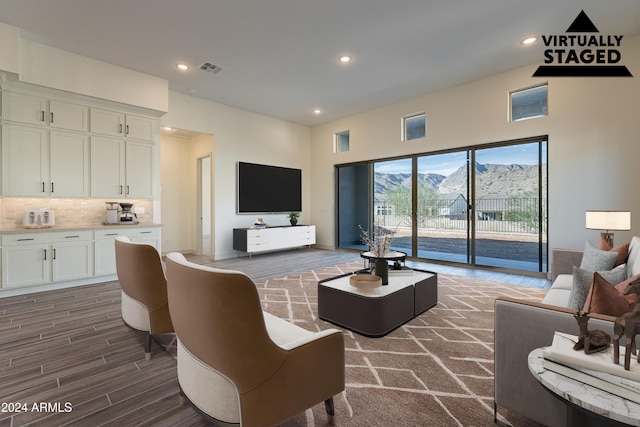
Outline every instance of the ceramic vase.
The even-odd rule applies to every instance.
[[[382,285],[388,285],[388,264],[386,259],[382,258],[376,258],[374,265],[374,269],[372,273],[382,279]]]

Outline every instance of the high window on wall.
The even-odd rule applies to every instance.
[[[349,131],[342,131],[344,132],[334,133],[334,153],[344,152],[348,152],[350,147],[349,144]]]
[[[400,158],[374,160],[360,163],[336,166],[336,190],[338,197],[337,224],[338,247],[365,250],[358,229],[375,230],[381,227],[392,233],[391,249],[404,252],[412,258],[541,273],[547,272],[547,137],[541,136],[438,152],[418,154]]]
[[[548,116],[548,104],[547,100],[548,86],[546,82],[544,84],[517,90],[510,92],[510,121],[514,122],[529,119]]]
[[[402,122],[402,131],[403,141],[408,141],[417,139],[424,138],[426,134],[426,117],[425,113],[419,113],[412,115],[403,117]]]

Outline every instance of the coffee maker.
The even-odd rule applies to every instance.
[[[132,213],[133,204],[129,203],[121,202],[119,204],[121,208],[121,214],[119,219],[120,223],[131,224],[136,224],[138,223],[137,219],[137,215],[133,212]]]
[[[102,224],[107,225],[119,225],[117,224],[127,225],[138,224],[137,215],[132,211],[133,205],[132,203],[120,202],[106,202],[107,208],[107,220]]]

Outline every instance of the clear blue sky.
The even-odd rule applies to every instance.
[[[476,150],[476,161],[481,164],[502,164],[509,165],[513,164],[528,165],[535,165],[538,161],[538,143],[529,143],[510,146]],[[419,173],[435,173],[447,176],[465,164],[467,155],[466,151],[427,156],[419,158],[418,163],[418,169]],[[384,173],[411,173],[411,159],[396,160],[383,162],[376,162],[374,171]],[[543,159],[546,159],[546,153],[543,153]]]

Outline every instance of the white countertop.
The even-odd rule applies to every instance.
[[[67,226],[63,225],[44,228],[27,228],[17,225],[13,228],[6,228],[0,229],[0,234],[31,233],[59,231],[84,231],[108,229],[123,229],[138,228],[159,227],[163,224],[149,223],[139,223],[137,224],[121,224],[105,225],[101,224],[89,225],[71,225]]]

